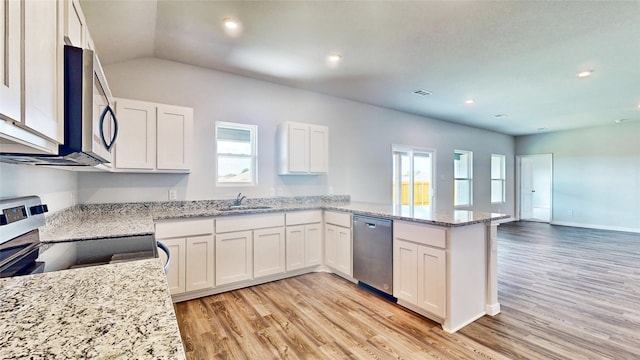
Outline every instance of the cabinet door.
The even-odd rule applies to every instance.
[[[160,241],[166,245],[170,252],[171,256],[171,261],[167,275],[166,273],[170,292],[173,295],[182,293],[186,291],[185,280],[185,262],[186,258],[185,243],[185,238],[176,238],[174,239],[164,239]],[[163,252],[159,252],[163,262],[167,260]]]
[[[309,172],[314,173],[328,173],[328,128],[324,126],[309,125]]]
[[[86,40],[85,38],[86,34],[86,27],[85,18],[79,3],[79,0],[64,0],[64,40],[67,45],[72,45],[76,47],[84,47]]]
[[[190,291],[214,287],[214,249],[215,245],[214,240],[214,235],[210,234],[208,235],[189,237],[186,240],[186,281],[185,285],[186,291]]]
[[[413,304],[417,304],[418,300],[417,292],[418,290],[418,245],[414,243],[394,239],[394,259],[393,263],[394,287],[393,295],[399,299],[404,300]]]
[[[242,231],[230,233],[218,234],[215,237],[215,280],[216,287],[222,285],[240,281],[253,279],[253,242],[252,231]]]
[[[193,110],[190,108],[166,105],[158,105],[157,110],[157,169],[166,170],[189,170],[190,166],[193,126]]]
[[[316,224],[310,224],[304,226],[304,266],[311,266],[320,265],[322,262],[322,227],[320,223]]]
[[[0,26],[0,50],[2,53],[0,56],[0,118],[12,121],[21,121],[22,82],[21,79],[21,32],[22,18],[21,13],[22,1],[4,1],[0,6],[0,18],[3,19],[3,26]]]
[[[333,268],[337,268],[338,260],[337,256],[338,246],[338,230],[337,226],[330,224],[325,224],[325,264]]]
[[[336,227],[337,231],[337,269],[347,275],[352,276],[352,244],[351,229],[347,228],[340,227]]]
[[[290,226],[286,228],[286,271],[290,271],[302,268],[305,266],[305,226],[301,225],[296,226]]]
[[[118,120],[119,132],[118,139],[115,148],[115,167],[119,169],[154,169],[156,160],[156,108],[155,104],[146,102],[123,99],[116,99],[116,111]]]
[[[254,278],[281,273],[285,272],[285,239],[284,228],[283,227],[273,228],[254,230],[253,235],[254,236],[253,245]]]
[[[437,316],[444,318],[446,314],[445,302],[446,296],[446,251],[442,249],[438,249],[425,246],[417,246],[417,257],[418,261],[417,265],[418,283],[418,295],[417,302],[418,306]]]
[[[294,173],[304,173],[309,171],[309,127],[305,124],[296,124],[292,123],[288,125],[288,171]]]
[[[63,128],[63,116],[57,112],[62,109],[62,46],[59,47],[62,36],[58,37],[58,2],[54,1],[22,1],[24,12],[24,90],[24,126],[47,138],[58,143],[62,143],[64,139]],[[57,107],[60,102],[60,109]]]

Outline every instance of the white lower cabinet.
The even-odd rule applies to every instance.
[[[352,243],[351,220],[350,214],[337,212],[325,212],[325,261],[326,265],[344,275],[351,277],[353,273],[352,270]]]
[[[186,246],[184,238],[178,238],[174,239],[160,239],[163,244],[169,249],[171,256],[171,261],[169,269],[166,275],[170,293],[173,295],[183,293],[186,291],[185,281],[186,281],[185,277],[186,269],[185,265],[186,261]],[[161,252],[160,256],[164,262],[167,259]]]
[[[394,276],[394,288],[393,292],[395,297],[414,304],[418,303],[418,298],[417,294],[418,290],[418,244],[400,240],[394,240],[393,249],[394,258],[393,262],[394,266],[393,272]]]
[[[394,269],[394,296],[443,320],[446,315],[446,268],[446,231],[442,229],[436,229],[398,222],[394,222],[394,259],[393,263]]]
[[[291,271],[307,267],[319,265],[322,263],[322,242],[323,234],[321,222],[322,222],[322,211],[300,211],[286,214],[286,267],[286,271]]]
[[[282,273],[286,272],[285,263],[285,237],[284,228],[283,227],[273,228],[254,230],[253,234],[254,238],[253,248],[254,278]]]
[[[420,245],[418,248],[418,262],[417,266],[418,274],[418,306],[435,315],[442,318],[446,317],[446,250],[440,249]]]
[[[250,280],[253,276],[253,231],[241,231],[221,234],[216,234],[216,284],[219,286],[245,280]]]
[[[167,276],[170,291],[172,295],[215,287],[215,269],[214,265],[215,253],[214,219],[191,219],[189,220],[174,220],[160,221],[155,224],[156,230],[156,239],[167,246],[171,254],[171,261]]]
[[[185,288],[186,291],[191,291],[214,287],[214,234],[190,237],[185,239],[186,243]]]
[[[284,213],[274,213],[261,215],[242,215],[219,218],[216,223],[216,286],[230,284],[285,272],[285,246]]]

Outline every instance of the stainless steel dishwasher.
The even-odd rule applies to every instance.
[[[357,215],[353,215],[353,277],[361,282],[389,295],[392,295],[393,289],[393,255],[392,220]]]

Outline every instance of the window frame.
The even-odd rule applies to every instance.
[[[215,172],[216,186],[228,187],[229,186],[256,186],[258,183],[258,143],[258,125],[220,121],[216,121],[215,124],[214,144],[216,157]],[[247,155],[228,153],[220,153],[218,150],[218,138],[219,128],[225,128],[249,131],[251,154]],[[219,171],[220,157],[230,158],[249,159],[250,163],[251,178],[249,182],[220,181]]]
[[[502,204],[506,203],[506,156],[501,154],[491,154],[490,184],[490,194],[491,204]],[[493,201],[494,197],[493,191],[494,189],[493,185],[494,181],[501,181],[501,188],[500,201]],[[493,166],[494,164],[493,159],[496,158],[500,158],[500,178],[494,178],[494,171]]]
[[[468,150],[462,150],[454,149],[453,175],[453,202],[454,208],[468,208],[472,207],[474,202],[473,199],[473,152]],[[468,184],[468,195],[469,203],[456,204],[458,196],[456,196],[457,188],[457,181],[466,181]],[[467,177],[456,177],[456,161],[461,161],[456,159],[458,154],[461,155],[467,155]]]
[[[421,155],[428,155],[431,163],[431,175],[429,207],[432,212],[435,206],[436,179],[434,175],[436,172],[436,149],[405,145],[392,144],[392,159],[397,159],[392,161],[397,166],[392,166],[392,183],[395,188],[394,190],[398,199],[392,198],[393,206],[401,206],[402,201],[401,198],[401,174],[399,174],[398,162],[400,153],[405,153],[410,157],[409,166],[410,166],[409,173],[412,174],[409,181],[409,204],[410,211],[414,211],[414,191],[413,191],[415,182],[414,173],[415,158],[416,154]],[[395,181],[398,176],[400,181]]]

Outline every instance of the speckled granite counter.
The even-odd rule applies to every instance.
[[[262,205],[271,206],[267,209],[253,209],[225,211],[232,202],[227,200],[182,201],[166,202],[94,204],[80,205],[47,216],[47,224],[40,228],[40,237],[42,242],[49,242],[92,239],[151,234],[154,232],[154,220],[200,217],[223,216],[317,209],[321,209],[328,205],[337,206],[349,203],[349,196],[337,195],[335,196],[323,196],[255,199],[248,200],[244,204],[250,206]]]
[[[397,206],[384,204],[361,202],[352,202],[348,204],[328,204],[324,209],[344,211],[350,212],[356,214],[387,218],[395,220],[400,220],[416,222],[447,227],[456,227],[510,218],[509,215],[502,214],[463,210],[439,211],[431,213],[421,209],[411,209],[407,206]]]
[[[0,359],[185,359],[177,322],[159,258],[124,263],[61,271],[28,276],[0,279]]]
[[[152,234],[154,230],[154,220],[200,217],[212,217],[318,209],[323,209],[350,212],[356,214],[383,217],[398,220],[411,221],[447,227],[455,227],[509,218],[509,215],[462,210],[440,211],[431,214],[424,211],[384,204],[361,202],[350,202],[348,196],[318,196],[312,197],[273,199],[253,199],[248,202],[248,206],[267,205],[271,208],[226,211],[230,201],[218,201],[214,200],[146,203],[125,203],[80,205],[47,218],[47,225],[40,229],[42,241],[51,242],[56,241],[89,239]]]

